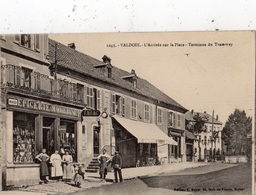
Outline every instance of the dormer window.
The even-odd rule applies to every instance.
[[[136,88],[137,88],[137,79],[133,79],[133,87]]]
[[[132,69],[130,74],[126,76],[121,77],[121,78],[130,82],[134,88],[137,88],[137,78],[138,78],[135,72],[136,71]]]
[[[101,58],[103,59],[103,63],[94,65],[94,68],[96,68],[100,70],[102,74],[105,74],[105,77],[110,78],[112,77],[112,70],[113,66],[111,64],[111,59],[105,55]]]
[[[108,67],[107,68],[107,77],[110,78],[112,77],[112,68]]]

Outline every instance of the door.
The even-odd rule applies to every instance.
[[[43,125],[42,130],[43,136],[42,134],[43,142],[43,148],[45,148],[47,152],[48,155],[50,155],[54,153],[55,148],[54,125],[54,120],[56,119],[45,117],[43,119]]]
[[[99,138],[99,134],[100,130],[99,127],[93,127],[93,144],[94,156],[98,156],[99,154],[100,149],[99,146],[100,141]]]

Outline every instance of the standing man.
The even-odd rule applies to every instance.
[[[112,160],[111,166],[112,166],[114,170],[115,182],[118,183],[117,173],[118,173],[120,182],[123,182],[121,167],[122,169],[122,162],[121,155],[120,157],[118,150],[117,152],[116,150],[115,155]]]

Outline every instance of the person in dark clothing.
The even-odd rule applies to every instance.
[[[41,153],[36,156],[36,160],[37,158],[40,162],[40,176],[42,181],[43,179],[44,183],[48,183],[48,179],[47,178],[49,175],[47,163],[48,159],[49,161],[49,157],[46,153],[46,149],[42,149],[42,153]]]
[[[118,179],[117,174],[118,172],[120,182],[123,182],[121,167],[122,169],[122,160],[121,155],[120,157],[118,150],[117,152],[116,150],[115,155],[112,159],[111,166],[112,166],[114,170],[115,182],[118,183]]]

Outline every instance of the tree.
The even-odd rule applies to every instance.
[[[208,116],[206,115],[199,115],[199,113],[198,113],[193,116],[193,121],[185,121],[187,122],[186,126],[188,130],[194,134],[198,134],[201,133],[201,132],[206,130],[205,123],[206,122],[208,121]]]
[[[247,140],[247,135],[251,134],[252,128],[252,119],[251,117],[247,117],[245,111],[243,110],[235,109],[234,113],[231,114],[226,122],[222,132],[222,139],[228,150],[231,149],[233,154],[248,154],[250,150],[251,144],[251,142]]]

